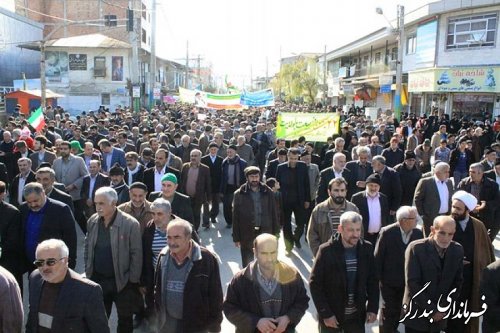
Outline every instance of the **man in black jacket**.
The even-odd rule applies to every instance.
[[[361,215],[354,212],[346,212],[341,215],[338,233],[328,242],[321,245],[315,259],[310,278],[310,290],[319,318],[320,332],[331,332],[335,329],[341,328],[346,332],[358,333],[365,332],[365,322],[372,323],[376,320],[376,315],[378,311],[379,293],[375,272],[375,266],[372,245],[361,238],[363,228]]]
[[[481,286],[481,292],[480,294],[485,296],[485,302],[488,307],[483,317],[482,330],[483,333],[494,333],[500,331],[500,260],[497,260],[486,267],[483,271]]]
[[[351,189],[353,186],[352,174],[350,170],[346,168],[346,156],[342,153],[336,153],[333,157],[333,161],[332,166],[321,170],[316,202],[320,203],[327,199],[328,199],[328,185],[332,179],[341,177],[345,179],[348,184],[347,193],[347,199],[349,200],[351,197],[352,191]]]
[[[210,221],[212,224],[217,222],[216,218],[219,213],[220,193],[222,173],[222,166],[223,158],[217,155],[219,148],[215,142],[211,142],[208,147],[209,154],[202,157],[201,163],[209,167],[210,171],[211,185],[212,194],[211,195],[211,207],[209,210],[209,203],[207,202],[203,204],[203,215],[209,215]]]
[[[288,152],[288,162],[278,166],[276,178],[280,184],[280,189],[283,199],[283,207],[285,223],[283,229],[286,248],[286,254],[290,256],[294,243],[299,249],[301,246],[300,239],[304,232],[306,211],[309,207],[311,201],[310,196],[310,191],[308,171],[307,165],[303,162],[299,161],[300,151],[296,148],[291,148]],[[294,213],[296,226],[295,232],[292,234],[291,218],[292,212]]]
[[[74,207],[72,197],[68,194],[54,187],[55,177],[55,173],[53,169],[46,167],[42,167],[36,171],[35,178],[38,183],[42,184],[46,195],[50,198],[61,202],[69,206],[74,216]]]
[[[374,172],[379,174],[381,179],[381,185],[380,192],[386,195],[388,200],[391,218],[394,217],[397,210],[401,205],[401,195],[402,191],[400,179],[399,174],[393,169],[385,165],[385,158],[379,155],[373,157],[372,161],[372,165]]]
[[[28,158],[20,158],[17,162],[19,173],[14,178],[9,189],[9,202],[15,206],[18,207],[23,203],[25,198],[22,196],[24,186],[29,183],[36,181],[35,177],[35,173],[31,169],[31,160]]]
[[[307,295],[301,276],[295,268],[278,260],[278,240],[275,236],[265,233],[257,236],[254,242],[254,251],[256,260],[235,275],[229,284],[225,301],[223,306],[225,314],[229,321],[235,325],[237,333],[254,332],[295,332],[295,328],[303,316],[308,306],[309,297]],[[269,288],[264,278],[272,282]]]
[[[62,240],[69,247],[69,267],[74,268],[76,264],[76,247],[77,245],[75,225],[76,222],[69,207],[63,203],[47,198],[42,185],[36,182],[25,185],[23,193],[26,200],[20,207],[22,226],[22,231],[25,261],[26,267],[25,271],[31,271],[34,269],[33,262],[35,259],[35,251],[38,244],[45,240],[53,238]]]
[[[396,223],[386,226],[381,229],[375,249],[375,262],[381,291],[383,300],[383,320],[379,325],[379,329],[381,333],[392,333],[396,331],[399,323],[405,286],[404,275],[404,269],[405,251],[409,243],[415,240],[424,238],[421,230],[417,228],[418,213],[416,207],[403,206],[396,212]]]
[[[360,213],[363,219],[363,223],[364,239],[368,241],[373,245],[375,245],[380,229],[389,224],[389,210],[387,198],[383,193],[380,193],[380,176],[377,174],[373,174],[366,178],[366,191],[360,192],[352,197],[351,202],[358,207]]]

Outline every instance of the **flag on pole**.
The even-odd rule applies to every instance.
[[[40,132],[41,130],[45,125],[45,121],[43,112],[41,107],[39,107],[30,117],[28,120],[29,124],[34,128],[35,128],[36,132]]]

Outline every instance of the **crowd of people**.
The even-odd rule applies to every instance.
[[[85,332],[110,332],[108,319],[115,304],[120,333],[132,332],[143,321],[152,333],[220,332],[224,314],[238,332],[294,332],[309,306],[308,290],[317,311],[319,332],[365,332],[365,324],[378,320],[380,332],[395,333],[402,322],[406,332],[480,332],[480,317],[484,333],[500,331],[500,261],[495,261],[493,243],[500,229],[500,118],[469,119],[432,110],[429,116],[406,114],[399,121],[386,112],[371,120],[359,109],[290,107],[286,105],[244,110],[210,110],[177,103],[134,112],[118,106],[112,113],[104,107],[72,117],[59,107],[45,110],[45,126],[37,133],[23,116],[8,118],[0,130],[0,332]],[[297,108],[301,111],[338,112],[340,116],[339,132],[325,139],[326,143],[276,136],[277,114]],[[203,232],[218,223],[231,230],[232,241],[241,254],[242,269],[231,280],[225,293],[220,279],[220,257],[203,246]],[[297,268],[277,258],[282,234],[286,256],[294,256],[293,248],[309,247],[313,255],[313,265],[306,283]],[[24,316],[21,294],[29,293],[29,312]],[[77,241],[77,228],[85,235],[84,245]],[[84,272],[75,272],[76,262],[83,262]],[[29,273],[29,286],[23,286],[23,274]],[[84,258],[76,258],[82,246]]]

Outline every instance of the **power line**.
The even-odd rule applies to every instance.
[[[75,22],[75,21],[51,15],[46,14],[29,8],[19,5],[18,6],[18,7],[24,10],[26,10],[43,16],[59,20],[69,22]]]

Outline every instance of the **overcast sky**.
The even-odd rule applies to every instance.
[[[407,12],[433,1],[429,0],[311,0],[189,0],[177,1],[157,0],[158,43],[157,54],[170,59],[186,58],[186,40],[189,40],[189,58],[200,55],[205,59],[202,64],[212,63],[216,74],[223,76],[227,74],[232,82],[240,85],[244,79],[249,84],[251,66],[254,77],[266,75],[266,58],[267,56],[269,76],[273,74],[279,69],[280,48],[282,57],[305,52],[323,52],[325,46],[330,51],[389,24],[374,10],[379,5],[390,20],[395,19],[397,12],[397,4],[403,4]]]

